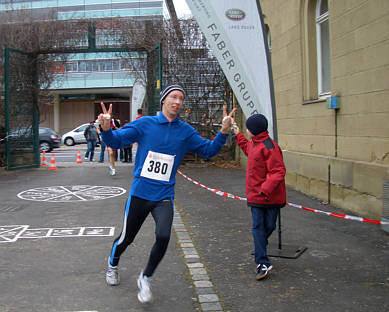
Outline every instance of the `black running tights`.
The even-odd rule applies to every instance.
[[[130,196],[126,204],[126,207],[122,231],[120,235],[114,241],[109,261],[112,266],[117,266],[121,255],[125,250],[134,240],[141,227],[149,213],[151,212],[156,225],[155,233],[156,239],[151,251],[147,265],[144,271],[144,275],[149,277],[152,276],[159,263],[166,252],[170,238],[172,224],[174,211],[172,198],[167,198],[157,202],[145,200],[134,196]]]

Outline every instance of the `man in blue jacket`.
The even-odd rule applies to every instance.
[[[99,121],[102,131],[101,136],[106,145],[116,149],[137,142],[138,146],[133,173],[134,177],[125,210],[125,217],[121,234],[115,239],[108,262],[108,269],[106,275],[107,284],[113,286],[119,284],[118,264],[121,255],[133,241],[149,213],[153,216],[156,226],[156,241],[152,248],[147,265],[140,275],[137,281],[139,289],[138,300],[143,303],[150,302],[152,298],[151,287],[151,277],[166,252],[170,238],[174,209],[174,189],[176,172],[186,152],[196,153],[205,158],[210,158],[217,154],[225,143],[232,124],[231,116],[235,113],[235,109],[227,116],[226,111],[221,130],[212,141],[202,138],[194,128],[179,119],[178,115],[185,97],[185,90],[179,85],[170,85],[161,91],[160,102],[163,111],[157,116],[146,116],[136,120],[113,132],[110,128],[110,122],[112,111],[112,104],[107,112],[104,104],[101,105],[103,113],[99,115]]]

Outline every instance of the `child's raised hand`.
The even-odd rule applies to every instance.
[[[235,135],[238,135],[236,134],[240,133],[240,129],[239,128],[235,122],[234,120],[233,122],[233,130]]]
[[[223,118],[221,132],[224,134],[228,134],[233,124],[233,116],[237,109],[237,108],[232,109],[232,110],[227,116],[226,107],[224,104],[223,109]]]

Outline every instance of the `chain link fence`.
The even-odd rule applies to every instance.
[[[20,51],[12,49],[6,49],[4,63],[5,72],[4,89],[4,104],[5,108],[4,125],[5,130],[8,131],[6,139],[2,140],[2,145],[7,147],[6,152],[7,166],[8,169],[12,169],[39,166],[39,155],[38,122],[36,73],[37,67],[36,62],[36,58],[30,54]]]
[[[180,118],[194,127],[204,138],[213,139],[220,129],[223,116],[223,106],[227,106],[227,113],[233,108],[232,90],[197,23],[193,18],[186,20],[179,20],[181,33],[177,33],[177,29],[171,29],[171,24],[165,25],[165,29],[166,37],[163,43],[163,77],[164,86],[171,84],[178,84],[182,85],[186,92],[186,96]],[[235,144],[231,135],[218,157],[226,160],[230,160],[234,158],[234,152]]]

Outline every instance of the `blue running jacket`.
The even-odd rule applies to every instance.
[[[157,116],[145,116],[130,123],[115,131],[110,130],[102,132],[101,136],[105,144],[114,149],[118,149],[132,143],[137,142],[138,146],[133,173],[134,178],[130,192],[130,196],[136,196],[147,200],[158,201],[168,197],[174,198],[174,189],[176,172],[183,159],[186,152],[194,152],[205,158],[210,158],[216,155],[225,143],[228,135],[220,132],[217,135],[212,141],[202,138],[193,127],[177,118],[170,123],[162,113]]]

